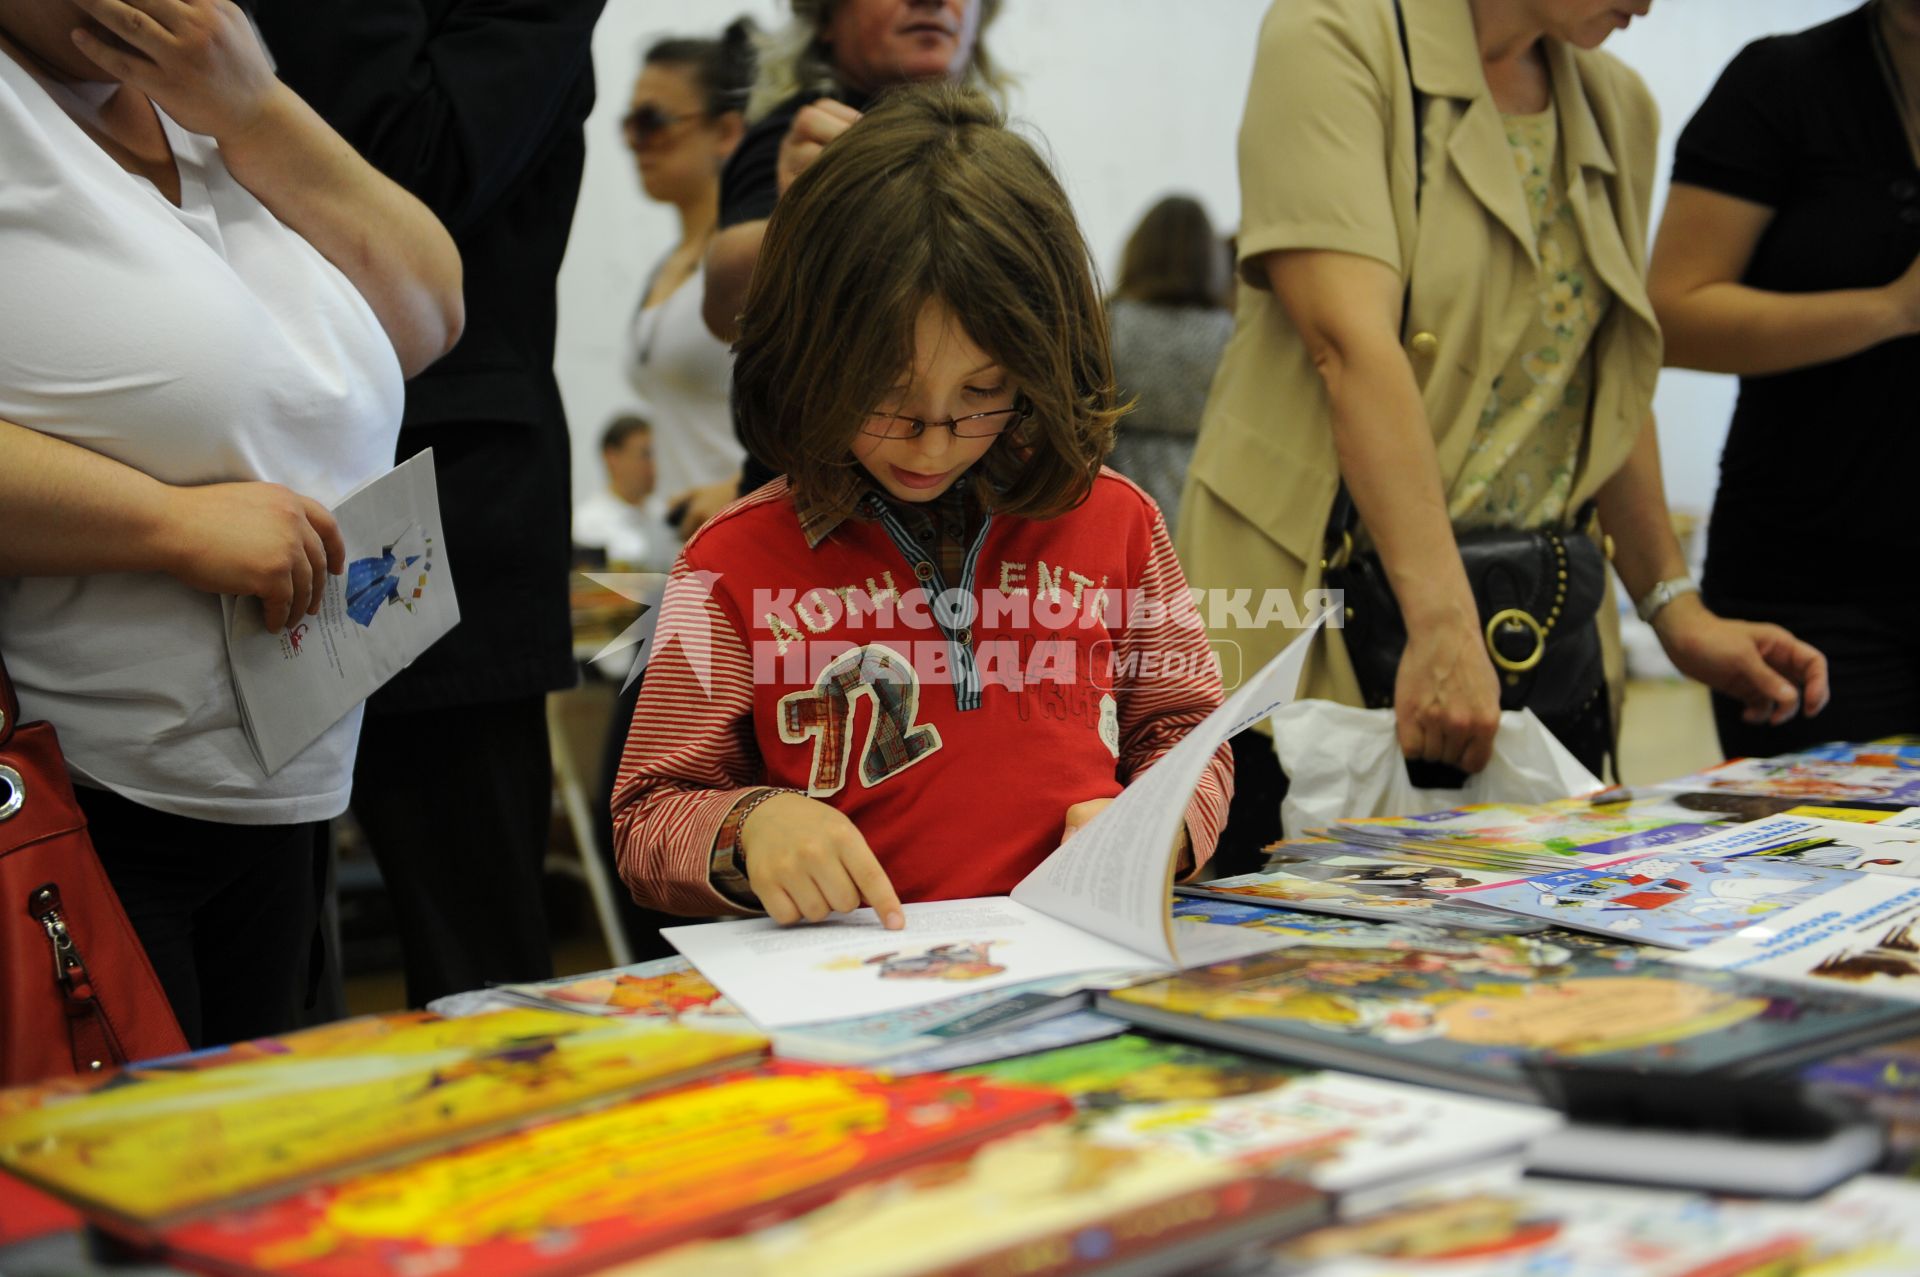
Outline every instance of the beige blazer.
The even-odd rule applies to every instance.
[[[1191,585],[1202,590],[1290,590],[1304,613],[1304,593],[1320,586],[1323,533],[1339,480],[1326,391],[1301,338],[1266,283],[1258,258],[1279,249],[1335,249],[1377,259],[1412,280],[1407,343],[1447,482],[1460,470],[1491,386],[1530,317],[1537,266],[1532,225],[1501,117],[1481,70],[1468,0],[1404,0],[1413,78],[1397,34],[1392,0],[1276,0],[1265,19],[1239,144],[1242,214],[1238,245],[1242,278],[1234,331],[1213,383],[1182,502],[1177,545]],[[1623,465],[1650,410],[1662,345],[1643,279],[1658,116],[1638,76],[1612,57],[1546,42],[1571,209],[1595,271],[1617,299],[1596,335],[1593,413],[1571,503],[1577,508]],[[1251,673],[1295,636],[1284,624],[1247,626],[1231,607],[1202,606],[1216,644],[1239,647],[1225,662]],[[1359,689],[1338,638],[1316,646],[1300,694],[1359,704]],[[1420,215],[1415,212],[1413,85],[1426,97]],[[1608,679],[1620,685],[1616,641]]]

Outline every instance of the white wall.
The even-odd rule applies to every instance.
[[[1264,0],[1009,0],[991,38],[997,57],[1019,77],[1010,110],[1044,140],[1076,205],[1095,254],[1110,273],[1134,220],[1161,195],[1178,189],[1200,197],[1224,231],[1238,216],[1233,144]],[[595,442],[606,419],[632,402],[620,369],[625,329],[648,266],[675,241],[672,214],[644,199],[617,131],[641,48],[656,35],[712,32],[743,11],[772,26],[785,10],[778,0],[611,0],[594,44],[602,96],[589,126],[588,164],[574,236],[560,282],[559,378],[573,427],[576,490],[602,483]],[[1857,0],[1667,0],[1607,46],[1647,78],[1662,111],[1661,200],[1673,141],[1726,62],[1743,44],[1761,34],[1804,28],[1855,7]],[[1663,376],[1657,400],[1670,496],[1675,508],[1706,511],[1716,482],[1718,455],[1732,401],[1732,380],[1671,371]]]

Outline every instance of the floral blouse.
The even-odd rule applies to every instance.
[[[1589,269],[1588,258],[1567,199],[1565,174],[1558,160],[1558,122],[1552,107],[1538,114],[1505,116],[1506,129],[1517,171],[1533,216],[1538,264],[1538,309],[1500,376],[1495,379],[1463,467],[1448,493],[1449,511],[1455,526],[1536,528],[1565,521],[1582,449],[1593,380],[1592,339],[1613,300],[1611,290]]]

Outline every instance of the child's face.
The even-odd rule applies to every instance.
[[[950,489],[998,440],[998,434],[958,438],[946,424],[949,420],[1013,408],[1017,392],[1004,368],[974,343],[944,304],[934,298],[923,305],[916,322],[913,365],[866,419],[852,441],[853,455],[883,489],[897,499],[916,503],[932,501]],[[917,418],[929,423],[917,438],[882,438],[871,432],[890,428],[886,414]],[[998,429],[1011,418],[999,415],[961,426],[964,430]]]

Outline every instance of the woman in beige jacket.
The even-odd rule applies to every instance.
[[[1655,109],[1639,78],[1596,46],[1649,8],[1652,0],[1418,0],[1404,4],[1404,46],[1393,0],[1281,0],[1266,17],[1240,142],[1242,291],[1234,333],[1214,385],[1183,503],[1179,548],[1196,588],[1307,591],[1320,586],[1327,517],[1343,477],[1407,621],[1409,640],[1393,691],[1403,752],[1476,771],[1487,763],[1498,716],[1498,685],[1454,538],[1456,529],[1565,526],[1591,498],[1617,550],[1613,563],[1632,599],[1648,604],[1664,648],[1685,673],[1743,701],[1756,722],[1818,712],[1826,698],[1824,658],[1780,628],[1717,618],[1698,600],[1670,526],[1650,408],[1662,345],[1644,285],[1646,231],[1658,136]],[[1216,641],[1238,644],[1243,669],[1254,669],[1293,636],[1281,625],[1251,625],[1232,607],[1206,608]],[[1303,693],[1359,704],[1353,670],[1337,634],[1314,655]],[[1416,178],[1415,101],[1422,127]]]

